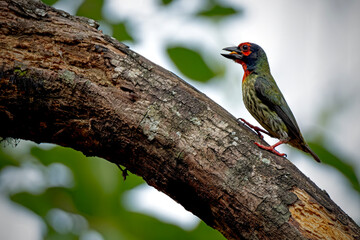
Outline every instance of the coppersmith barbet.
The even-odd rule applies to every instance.
[[[256,142],[254,143],[259,147],[272,152],[280,156],[285,156],[274,149],[281,144],[286,143],[292,146],[310,154],[316,161],[320,162],[319,157],[309,148],[302,135],[294,116],[285,100],[274,79],[271,74],[267,58],[264,50],[259,46],[253,43],[246,42],[233,47],[229,47],[222,49],[231,53],[221,55],[233,60],[237,63],[241,64],[244,70],[244,75],[242,81],[242,86],[243,100],[246,107],[251,114],[267,131],[267,132],[246,122],[245,120],[241,119],[245,124],[254,129],[261,138],[263,138],[260,132],[264,132],[270,136],[279,139],[279,142],[271,146],[264,146]]]

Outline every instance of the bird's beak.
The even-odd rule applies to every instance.
[[[235,47],[228,47],[221,49],[227,51],[231,52],[229,53],[231,54],[220,54],[223,56],[230,59],[235,60],[239,59],[240,61],[243,57],[243,55],[238,47],[234,46]]]

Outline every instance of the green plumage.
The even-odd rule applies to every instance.
[[[271,74],[267,58],[263,49],[258,45],[251,43],[243,43],[236,47],[225,48],[224,50],[231,51],[231,54],[222,54],[222,55],[235,61],[243,66],[245,73],[242,84],[243,101],[247,109],[251,114],[268,132],[270,136],[277,138],[282,142],[279,143],[288,143],[294,147],[311,154],[316,161],[320,161],[316,154],[312,152],[304,140],[294,116],[284,98],[274,79]]]

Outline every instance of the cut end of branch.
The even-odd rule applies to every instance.
[[[355,239],[348,233],[348,228],[338,221],[335,215],[330,213],[322,206],[315,201],[308,193],[301,189],[296,188],[291,191],[296,194],[299,200],[290,206],[289,210],[291,213],[290,223],[299,229],[300,232],[306,237],[310,239],[327,239],[346,240]]]

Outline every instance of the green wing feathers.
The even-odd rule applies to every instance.
[[[301,133],[294,116],[286,102],[283,96],[278,87],[273,79],[267,80],[259,76],[256,81],[254,86],[257,97],[280,117],[288,128],[288,133],[290,138],[295,139],[303,140]]]

